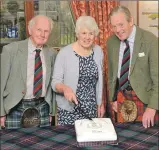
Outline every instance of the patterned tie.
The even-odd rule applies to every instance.
[[[126,47],[124,51],[122,62],[120,75],[119,84],[120,88],[123,90],[128,87],[129,82],[128,79],[129,70],[130,58],[130,49],[129,44],[127,40],[124,41],[126,45]]]
[[[43,77],[42,64],[40,55],[40,51],[42,50],[39,49],[34,50],[36,51],[35,60],[34,75],[34,81],[33,96],[34,94],[35,98],[39,98],[42,94],[42,83]]]

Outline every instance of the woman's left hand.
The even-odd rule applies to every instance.
[[[105,113],[105,109],[104,104],[103,104],[99,106],[98,104],[97,108],[98,114],[98,118],[102,118],[103,117]]]

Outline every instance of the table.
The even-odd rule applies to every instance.
[[[151,128],[146,129],[139,123],[125,123],[123,124],[115,124],[115,128],[117,132],[118,138],[118,145],[109,145],[98,147],[89,147],[81,148],[77,147],[76,138],[75,133],[74,126],[61,126],[51,127],[37,128],[39,127],[31,128],[24,128],[12,130],[0,130],[1,144],[1,150],[55,150],[158,150],[159,148],[159,143],[158,145],[159,137],[159,127],[155,126]]]

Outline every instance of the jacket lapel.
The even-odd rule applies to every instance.
[[[116,42],[116,44],[114,44],[113,53],[113,57],[114,61],[113,59],[114,66],[113,64],[114,68],[113,71],[114,69],[114,76],[115,74],[114,79],[115,81],[116,79],[118,70],[119,56],[120,42],[118,39]]]
[[[20,54],[19,58],[21,69],[21,73],[25,84],[26,84],[27,72],[27,66],[28,52],[28,39],[24,41],[19,44],[19,48]]]
[[[21,69],[21,73],[25,84],[26,84],[27,74],[27,67],[28,51],[28,39],[24,41],[19,44],[19,52],[20,52],[19,56],[20,54],[19,58]],[[50,62],[51,64],[49,53],[47,49],[47,48],[44,47],[43,51],[46,65],[46,81],[45,86],[47,87],[49,83],[50,79],[51,69],[50,65],[51,66]]]
[[[141,38],[142,34],[139,28],[137,26],[136,29],[136,33],[135,38],[133,51],[131,63],[130,72],[130,76],[134,68],[136,61],[138,57],[138,54],[140,51],[142,44]]]

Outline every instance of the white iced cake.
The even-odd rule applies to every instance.
[[[92,118],[92,120],[87,119],[77,120],[75,122],[75,126],[76,136],[77,142],[86,142],[103,141],[116,141],[117,139],[117,135],[111,120],[110,118]]]

